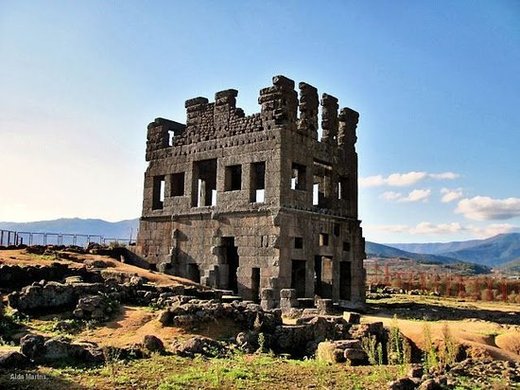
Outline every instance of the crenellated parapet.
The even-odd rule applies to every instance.
[[[217,92],[213,103],[203,96],[186,100],[186,125],[160,118],[148,125],[147,159],[153,159],[152,155],[153,151],[173,147],[178,147],[250,133],[261,132],[268,132],[275,129],[283,129],[283,131],[293,131],[330,147],[340,147],[345,150],[355,144],[356,138],[355,131],[359,115],[356,111],[346,108],[338,112],[339,107],[337,97],[324,93],[319,100],[318,90],[313,86],[304,82],[298,84],[299,94],[295,90],[295,82],[284,76],[279,75],[272,78],[272,86],[260,89],[258,101],[261,107],[260,113],[246,116],[243,110],[236,106],[238,91],[233,88]],[[322,135],[319,141],[320,123]],[[320,104],[322,113],[319,119]]]
[[[328,94],[324,93],[321,100],[322,110],[322,136],[321,141],[329,144],[333,144],[337,143],[338,121],[338,109],[339,107],[337,98]]]
[[[346,150],[353,149],[357,140],[356,130],[359,119],[359,113],[349,108],[346,107],[341,109],[338,119],[339,119],[338,141],[338,145],[342,147]]]
[[[297,93],[294,89],[294,81],[283,76],[275,76],[273,79],[273,86],[261,89],[258,101],[261,106],[261,113],[265,126],[269,127],[273,125],[296,125],[298,101]]]
[[[319,126],[318,123],[319,101],[318,92],[316,88],[304,82],[300,82],[299,85],[300,92],[299,107],[300,116],[298,126],[299,130],[315,139],[318,139],[318,130]]]

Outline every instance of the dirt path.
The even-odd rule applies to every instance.
[[[145,335],[154,335],[160,338],[165,344],[169,344],[173,339],[183,335],[184,331],[182,329],[173,327],[163,327],[157,318],[159,312],[151,312],[149,309],[123,306],[120,313],[114,320],[109,322],[98,328],[84,331],[75,337],[75,339],[95,342],[102,346],[110,345],[113,346],[124,346],[142,342]]]

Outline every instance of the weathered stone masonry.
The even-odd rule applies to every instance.
[[[237,91],[232,89],[216,93],[214,103],[203,97],[186,100],[187,120],[185,125],[161,117],[148,125],[146,159],[149,163],[145,176],[143,209],[137,243],[137,252],[161,270],[191,279],[211,287],[233,290],[245,299],[258,300],[262,291],[277,298],[281,288],[294,288],[298,297],[312,298],[316,295],[349,305],[362,304],[364,300],[364,241],[358,217],[356,130],[359,114],[348,108],[339,109],[338,100],[331,95],[323,94],[320,102],[317,89],[303,82],[299,84],[299,98],[293,81],[283,76],[274,76],[273,86],[261,89],[259,100],[262,112],[248,116],[236,104]],[[318,116],[320,103],[322,137],[318,140]]]

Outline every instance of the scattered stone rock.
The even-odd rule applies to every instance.
[[[0,368],[7,369],[22,369],[31,366],[31,362],[29,358],[21,353],[16,351],[10,351],[0,355]]]
[[[116,306],[118,302],[111,301],[109,297],[104,295],[91,295],[80,298],[72,314],[77,318],[82,319],[90,319],[98,321],[103,321],[108,320],[113,313],[115,304]]]
[[[208,357],[222,357],[226,355],[227,351],[226,347],[222,344],[216,341],[206,337],[199,336],[195,336],[184,342],[180,343],[176,341],[172,345],[172,351],[176,354],[180,356],[187,357],[193,357],[196,355],[200,355]]]
[[[415,390],[416,388],[416,383],[411,379],[407,377],[403,378],[401,378],[395,381],[390,382],[388,385],[388,390]]]
[[[33,360],[37,360],[45,353],[44,344],[45,340],[43,336],[39,335],[27,334],[20,339],[20,349],[21,353],[28,357],[29,359]]]
[[[344,350],[344,356],[347,361],[353,366],[360,365],[364,365],[368,364],[368,357],[366,353],[366,352],[361,349],[352,348],[348,348]]]
[[[102,269],[111,267],[115,266],[109,262],[103,260],[97,259],[87,259],[82,262],[89,268],[95,268]]]
[[[162,340],[157,337],[153,335],[145,335],[143,341],[143,345],[145,349],[151,352],[156,352],[161,353],[161,354],[165,352],[165,348],[163,343]]]
[[[359,324],[360,322],[360,316],[358,313],[350,312],[345,312],[343,313],[343,317],[348,323],[355,324]]]

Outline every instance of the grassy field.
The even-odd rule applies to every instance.
[[[384,389],[388,381],[396,378],[406,370],[408,366],[379,366],[351,367],[344,365],[333,365],[313,360],[301,361],[278,358],[263,354],[264,355],[239,355],[226,359],[182,358],[174,356],[165,356],[155,355],[148,359],[123,362],[114,358],[102,366],[91,368],[64,367],[58,368],[41,368],[36,371],[22,371],[0,374],[0,389],[18,389],[37,388],[41,390],[90,389],[159,389],[163,390],[184,389],[329,389]],[[14,378],[10,375],[17,375],[19,379]]]

